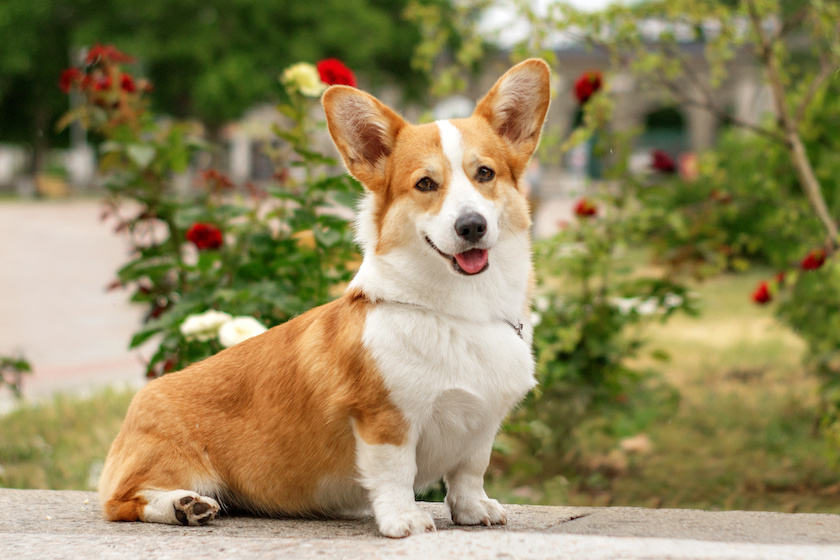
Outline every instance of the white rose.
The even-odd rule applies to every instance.
[[[281,77],[281,81],[285,87],[291,91],[300,91],[303,95],[311,97],[318,97],[326,90],[327,85],[322,82],[317,68],[312,64],[301,62],[288,67],[283,73]]]
[[[621,298],[615,297],[610,299],[610,303],[611,303],[613,307],[617,308],[622,315],[627,315],[632,311],[637,308],[641,301],[641,299],[637,297],[625,298]]]
[[[637,313],[644,316],[651,315],[657,312],[659,307],[658,300],[655,298],[648,298],[639,304],[635,309]]]
[[[216,337],[219,329],[223,324],[231,320],[232,315],[214,310],[209,310],[203,313],[188,316],[180,326],[180,332],[189,340],[207,341]]]
[[[683,303],[684,299],[680,296],[672,293],[668,293],[665,297],[663,302],[665,307],[669,309],[673,308],[678,307]]]
[[[219,328],[218,333],[220,343],[225,347],[231,347],[247,339],[267,331],[267,328],[253,317],[249,316],[242,316],[233,318],[226,322]]]

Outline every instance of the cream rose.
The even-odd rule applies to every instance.
[[[203,313],[188,316],[180,326],[180,332],[189,340],[207,341],[216,337],[221,326],[233,318],[230,314],[213,310],[209,310]]]
[[[218,331],[219,342],[225,347],[231,347],[247,339],[267,331],[267,328],[253,317],[249,316],[242,316],[233,318],[221,325]]]
[[[289,91],[300,91],[303,95],[311,97],[318,97],[326,90],[327,86],[321,80],[317,68],[312,64],[301,62],[288,67],[283,73],[280,80]]]

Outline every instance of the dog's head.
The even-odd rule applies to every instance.
[[[495,252],[504,239],[527,233],[530,223],[528,208],[520,183],[532,154],[536,148],[549,103],[549,70],[545,61],[531,59],[517,65],[504,74],[480,102],[471,117],[418,125],[409,124],[395,112],[370,95],[351,87],[333,86],[324,94],[323,101],[330,133],[350,173],[364,185],[370,194],[365,204],[367,222],[360,222],[360,236],[366,253],[373,251],[377,255],[409,252],[415,260],[419,258],[426,269],[433,268],[465,276],[480,275],[496,266]]]

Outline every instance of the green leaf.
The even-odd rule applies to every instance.
[[[334,229],[330,229],[317,226],[313,228],[314,235],[319,244],[328,248],[333,246],[340,242],[342,238],[342,234],[341,231]]]
[[[136,333],[132,338],[128,349],[133,349],[138,347],[145,343],[148,340],[163,330],[162,326],[158,325],[159,326],[144,329]]]
[[[156,154],[156,150],[154,146],[139,144],[132,144],[127,147],[126,152],[128,156],[136,165],[142,169],[145,169],[154,159]]]
[[[355,208],[356,204],[359,199],[359,195],[355,192],[345,191],[338,191],[334,193],[332,197],[335,203],[348,208]]]

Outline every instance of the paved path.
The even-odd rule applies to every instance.
[[[509,523],[506,527],[455,528],[449,520],[446,508],[440,504],[421,504],[435,517],[438,532],[401,540],[390,540],[378,536],[373,519],[332,521],[224,517],[203,528],[133,523],[107,523],[101,519],[95,493],[83,492],[0,489],[0,558],[18,559],[157,558],[265,558],[282,559],[339,558],[343,560],[391,558],[450,560],[467,558],[520,559],[738,559],[790,559],[803,560],[840,559],[840,515],[729,512],[715,513],[690,510],[651,510],[632,508],[583,508],[536,506],[507,506]]]
[[[115,272],[127,259],[127,243],[112,232],[112,226],[99,220],[100,204],[92,200],[69,201],[5,201],[0,204],[0,355],[25,355],[35,367],[34,375],[25,377],[24,392],[29,399],[37,400],[58,391],[77,391],[107,384],[141,384],[143,370],[139,356],[127,349],[132,334],[140,324],[142,310],[127,303],[127,293],[122,291],[106,292],[105,288],[115,277]],[[0,409],[10,406],[10,392],[0,386]]]

